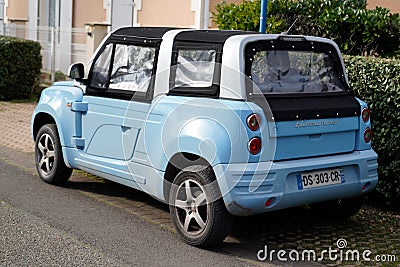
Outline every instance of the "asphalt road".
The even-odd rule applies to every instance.
[[[174,234],[168,231],[115,207],[102,203],[79,192],[70,188],[57,187],[45,184],[36,176],[18,167],[14,166],[0,159],[0,265],[5,266],[98,266],[133,266],[137,265],[146,266],[244,266],[256,264],[236,257],[217,252],[198,249],[185,244]]]

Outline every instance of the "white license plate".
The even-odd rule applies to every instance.
[[[333,169],[311,172],[305,172],[297,175],[298,188],[299,190],[318,187],[330,185],[335,184],[340,184],[345,182],[345,178],[343,169],[336,168],[338,169]]]

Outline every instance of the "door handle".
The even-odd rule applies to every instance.
[[[313,140],[317,140],[322,138],[323,135],[321,134],[309,134],[308,137]]]

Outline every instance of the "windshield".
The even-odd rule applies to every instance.
[[[248,68],[250,72],[250,77],[263,94],[313,93],[330,92],[336,92],[345,91],[346,87],[340,78],[344,76],[340,73],[332,58],[328,53],[312,51],[268,50],[253,51],[251,57],[247,60]]]

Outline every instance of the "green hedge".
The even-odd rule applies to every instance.
[[[378,185],[377,190],[382,200],[389,204],[400,203],[400,60],[368,57],[363,57],[345,56],[344,60],[350,83],[357,96],[367,102],[372,112],[373,147],[379,156],[379,175],[380,181]]]
[[[344,54],[355,55],[369,55],[391,57],[396,55],[400,57],[400,15],[396,14],[391,14],[389,9],[378,7],[372,10],[366,8],[366,0],[298,0],[294,1],[280,0],[270,0],[268,5],[267,28],[267,33],[279,33],[285,31],[293,24],[290,33],[295,34],[318,36],[330,38],[337,43]],[[224,0],[215,7],[216,11],[213,15],[213,20],[220,29],[236,29],[254,31],[259,31],[260,0],[254,1],[244,1],[239,4],[227,4]]]
[[[38,42],[9,37],[0,36],[0,43],[0,100],[23,99],[30,97],[34,89],[38,84],[40,76],[40,72],[42,67],[42,59],[40,53],[41,47]]]
[[[328,37],[336,41],[343,52],[352,55],[363,55],[400,56],[400,18],[399,14],[390,14],[389,9],[379,8],[368,10],[364,0],[299,0],[295,1],[277,0],[269,0],[267,32],[272,33],[278,33],[285,30],[297,19],[291,32],[293,34],[311,35]],[[380,181],[374,195],[377,199],[387,204],[400,204],[400,60],[369,57],[346,56],[344,59],[350,82],[357,96],[367,102],[372,112],[372,125],[374,133],[373,142],[373,147],[379,156],[379,175]],[[220,29],[236,29],[257,31],[259,26],[259,20],[260,0],[244,1],[240,4],[227,4],[224,0],[216,6],[216,11],[213,15],[213,21],[217,23]]]

